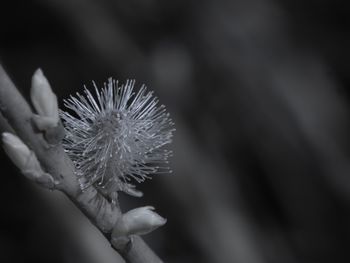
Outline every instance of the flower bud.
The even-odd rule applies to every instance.
[[[147,207],[142,207],[131,210],[124,214],[122,216],[117,222],[113,230],[112,236],[116,238],[124,236],[137,235],[141,235],[146,234],[165,224],[167,220],[163,218],[155,212],[154,213],[154,208],[150,206],[145,206]]]
[[[23,175],[32,180],[36,182],[46,188],[53,189],[57,184],[50,174],[46,173],[42,170],[41,166],[34,152],[29,149],[26,144],[23,143],[19,137],[10,133],[4,132],[2,136],[3,147],[6,153],[12,161],[21,171]]]
[[[7,154],[12,161],[20,170],[24,170],[26,167],[29,158],[31,154],[31,152],[27,146],[16,136],[10,133],[4,132],[2,135],[2,140],[4,149]]]
[[[53,92],[48,81],[44,75],[41,69],[37,69],[34,74],[32,78],[31,95],[30,93],[32,103],[36,111],[41,118],[38,122],[40,123],[39,128],[44,128],[55,127],[59,121],[58,104],[56,95]]]

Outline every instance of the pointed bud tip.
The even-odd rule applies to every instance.
[[[34,71],[34,76],[37,75],[44,75],[42,70],[39,66],[38,70],[37,68],[35,72]]]
[[[4,144],[8,144],[11,139],[11,134],[6,132],[4,132],[5,133],[2,133],[1,137],[3,145]]]
[[[113,232],[115,236],[120,236],[124,235],[128,236],[133,234],[140,235],[146,234],[158,228],[159,227],[164,225],[168,221],[162,217],[153,210],[156,209],[152,206],[144,206],[146,207],[141,207],[131,210],[124,214],[122,218],[116,226]]]
[[[2,142],[5,144],[12,144],[10,145],[17,144],[23,144],[23,142],[15,135],[11,133],[7,132],[3,132],[2,135]]]
[[[41,86],[37,85],[40,83],[45,83],[46,85],[47,80],[41,68],[37,68],[39,69],[36,69],[32,77],[32,88],[34,87],[36,88]]]
[[[51,118],[51,122],[57,124],[59,120],[58,109],[58,104],[56,96],[52,90],[50,85],[46,77],[45,77],[40,67],[34,73],[32,77],[32,82],[30,94],[32,103],[35,109],[39,116]]]
[[[2,135],[2,140],[5,140],[12,135],[11,133],[7,132],[3,132]]]

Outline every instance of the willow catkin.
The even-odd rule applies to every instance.
[[[65,101],[65,105],[72,113],[61,111],[61,115],[66,131],[66,137],[63,142],[64,148],[75,164],[82,189],[94,185],[113,199],[113,192],[122,191],[131,194],[138,195],[131,181],[142,182],[154,174],[169,172],[168,161],[171,152],[163,147],[171,142],[174,124],[167,113],[164,105],[158,106],[158,99],[143,85],[138,92],[134,92],[135,81],[128,81],[122,85],[110,78],[100,91],[94,82],[95,96],[85,87],[84,96],[78,93]]]

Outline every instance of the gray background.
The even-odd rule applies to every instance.
[[[170,1],[152,0],[47,0],[25,1],[2,1],[0,8],[0,60],[24,95],[28,97],[31,76],[37,67],[42,67],[62,105],[62,99],[95,81],[100,85],[111,76],[122,81],[135,78],[139,86],[144,83],[155,92],[171,113],[177,128],[172,146],[175,156],[171,159],[174,175],[158,176],[138,187],[146,194],[143,199],[121,196],[123,210],[145,205],[154,205],[159,213],[168,219],[167,225],[144,238],[166,262],[300,263],[349,262],[350,230],[350,158],[349,26],[348,16],[350,8],[346,1],[238,0],[199,1],[189,0]],[[121,262],[86,220],[59,194],[41,190],[22,177],[1,150],[0,217],[0,262]]]

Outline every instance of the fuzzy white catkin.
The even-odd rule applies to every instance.
[[[113,194],[117,191],[123,191],[130,194],[135,193],[134,186],[130,183],[132,178],[137,182],[141,182],[152,175],[169,172],[168,161],[171,152],[163,147],[171,142],[174,124],[167,113],[164,105],[158,106],[158,99],[154,97],[152,92],[147,92],[146,87],[142,86],[138,92],[133,92],[135,81],[128,81],[123,85],[119,86],[118,82],[110,78],[100,91],[94,82],[95,92],[95,97],[86,87],[84,96],[78,93],[65,101],[65,106],[74,112],[75,115],[62,111],[61,115],[66,131],[66,137],[63,143],[64,147],[76,166],[82,189],[94,184],[99,190],[113,199]]]

